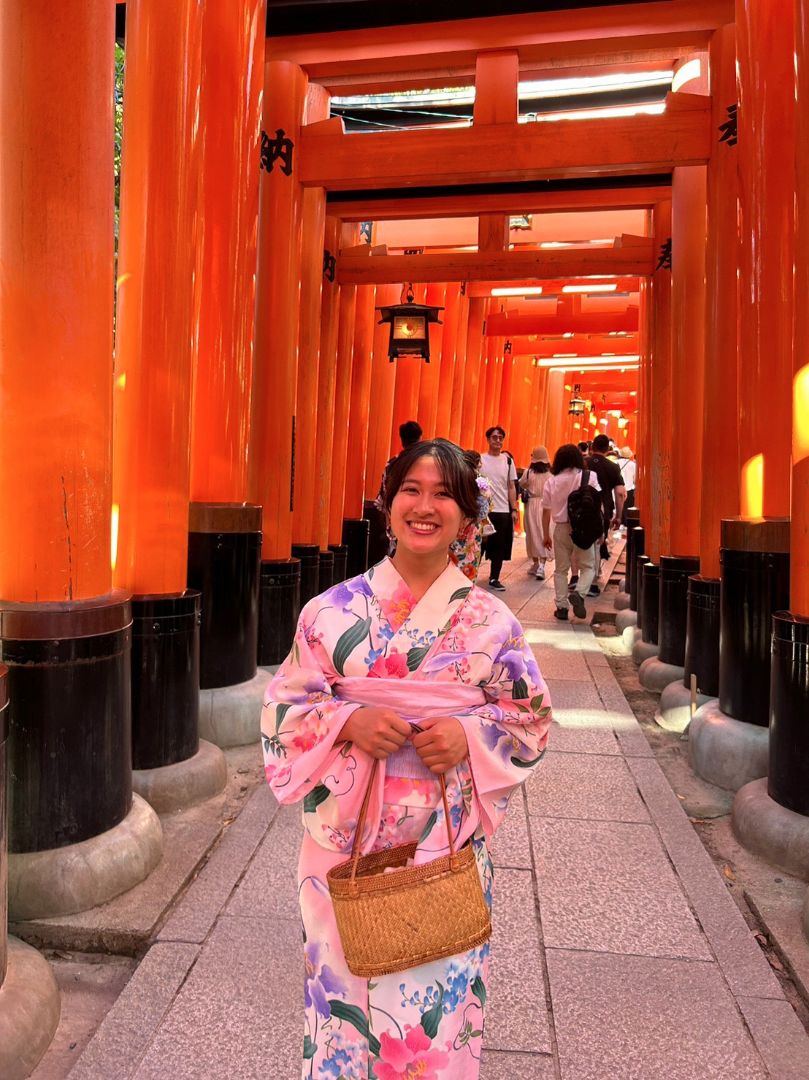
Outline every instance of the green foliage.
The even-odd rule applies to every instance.
[[[114,108],[114,166],[115,188],[115,228],[116,250],[117,255],[117,246],[120,200],[121,155],[122,149],[123,113],[124,76],[125,56],[123,48],[116,43],[115,48]]]

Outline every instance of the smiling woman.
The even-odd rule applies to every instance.
[[[368,979],[352,973],[344,953],[326,877],[352,850],[364,800],[366,827],[356,839],[359,856],[413,843],[417,867],[449,854],[449,834],[456,852],[470,846],[486,902],[491,909],[492,869],[486,844],[503,819],[512,791],[526,780],[543,755],[551,717],[547,689],[519,624],[503,602],[470,582],[449,558],[449,546],[481,510],[475,471],[459,447],[439,439],[404,450],[391,469],[384,502],[398,543],[395,556],[311,600],[302,612],[292,650],[267,689],[261,729],[268,781],[282,804],[302,800],[305,831],[299,866],[299,892],[306,944],[304,1076],[389,1077],[441,1074],[442,1080],[474,1080],[478,1076],[487,992],[489,942],[465,949],[449,941],[449,955]]]

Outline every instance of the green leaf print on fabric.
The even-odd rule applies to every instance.
[[[276,711],[275,726],[276,734],[279,733],[281,725],[287,713],[293,706],[289,703],[285,703],[276,706]]]
[[[459,588],[449,597],[449,604],[457,600],[464,599],[471,591],[471,586]]]
[[[540,708],[544,699],[544,695],[542,694],[533,696],[530,703],[531,710],[536,713]]]
[[[433,1040],[437,1034],[440,1021],[443,1015],[443,1010],[444,988],[441,982],[437,982],[438,992],[438,998],[432,1008],[424,1013],[421,1020],[421,1025],[426,1035]]]
[[[305,796],[303,804],[304,813],[314,813],[319,805],[323,802],[330,796],[331,792],[329,788],[322,784],[318,784],[314,789]]]
[[[512,700],[525,700],[528,696],[528,687],[526,681],[520,677],[519,679],[515,680],[512,687]]]
[[[430,815],[418,840],[418,844],[422,844],[429,835],[436,823],[437,819],[437,811],[434,810]]]
[[[306,1060],[313,1058],[317,1050],[317,1046],[307,1033],[304,1038],[303,1058]]]
[[[417,647],[413,647],[407,652],[406,657],[407,666],[409,671],[415,671],[420,666],[429,650],[430,646],[421,646]]]
[[[479,1000],[482,1006],[485,1006],[487,995],[485,984],[479,975],[473,980],[471,988],[473,993]]]
[[[543,750],[538,756],[533,759],[526,761],[520,759],[514,756],[511,757],[511,762],[515,767],[522,768],[531,768],[539,762],[544,757],[545,751]]]
[[[338,999],[330,999],[328,1003],[332,1016],[349,1023],[368,1040],[369,1051],[372,1055],[379,1056],[381,1045],[378,1038],[371,1032],[367,1018],[364,1012],[357,1006],[349,1004]]]
[[[372,621],[371,616],[358,622],[343,633],[338,640],[333,653],[333,664],[339,675],[344,676],[344,665],[350,655],[359,645],[367,635]]]

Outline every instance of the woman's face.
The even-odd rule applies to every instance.
[[[393,499],[390,507],[391,531],[397,539],[398,548],[418,556],[430,556],[440,552],[446,552],[449,546],[457,537],[464,522],[462,511],[452,496],[442,477],[435,459],[429,456],[422,456],[414,464]]]

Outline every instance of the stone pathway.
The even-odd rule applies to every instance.
[[[491,981],[481,1080],[722,1080],[805,1080],[809,1075],[809,1039],[762,952],[660,769],[588,625],[553,621],[552,582],[538,583],[524,572],[527,564],[518,557],[510,564],[503,596],[520,618],[551,689],[555,718],[546,761],[513,801],[506,825],[494,840],[495,904]],[[294,872],[301,829],[299,807],[278,808],[266,787],[256,791],[164,927],[70,1075],[71,1080],[297,1080],[300,1074],[302,970]],[[587,607],[608,606],[596,598]]]

